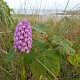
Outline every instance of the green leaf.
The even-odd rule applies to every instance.
[[[77,60],[76,55],[70,55],[68,58],[70,63],[75,66],[77,64]]]
[[[61,57],[58,51],[51,49],[47,49],[42,53],[45,54],[46,57],[49,57],[57,61],[60,61],[61,59]]]
[[[49,76],[50,74],[50,77],[52,76],[56,78],[58,76],[60,69],[60,65],[59,65],[61,58],[59,52],[55,50],[51,49],[46,49],[45,51],[40,54],[39,55],[37,58],[37,62],[35,59],[31,66],[31,69],[34,76],[35,74],[36,78],[37,76],[39,80],[39,76],[44,75],[45,77],[47,73],[46,72],[47,70],[48,74]],[[37,64],[37,65],[36,66],[36,64]],[[52,79],[50,79],[50,80],[51,80]]]
[[[45,25],[42,23],[38,23],[34,25],[33,25],[32,29],[33,29],[41,33],[46,34],[45,29]]]
[[[74,54],[75,52],[75,51],[72,47],[73,43],[68,40],[63,38],[64,37],[61,37],[54,35],[52,39],[52,43],[58,45],[59,45],[59,49],[68,54],[72,54],[70,53]]]
[[[77,61],[80,62],[80,51],[79,49],[77,56],[75,57],[77,57]]]
[[[40,40],[33,39],[33,48],[38,49],[40,50],[38,51],[43,51],[48,48],[44,43],[45,42],[38,41]]]
[[[44,58],[43,64],[51,71],[52,75],[54,76],[55,75],[55,76],[58,76],[59,75],[59,71],[60,71],[60,65],[59,65],[59,62],[55,60],[49,58]],[[53,75],[53,74],[55,74]]]
[[[32,73],[37,80],[39,80],[40,76],[44,75],[43,76],[47,78],[49,79],[47,80],[51,80],[51,78],[49,74],[48,74],[46,69],[36,60],[34,60],[30,67],[30,69]]]
[[[61,57],[58,51],[52,49],[48,49],[44,51],[42,56],[39,58],[44,65],[56,76],[58,76],[60,70],[60,66],[59,63],[61,59]]]
[[[74,55],[71,55],[68,57],[69,61],[72,65],[77,67],[80,62],[80,51],[78,51],[78,53]]]

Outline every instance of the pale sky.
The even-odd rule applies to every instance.
[[[66,5],[68,1],[68,0],[3,0],[7,2],[10,8],[18,9],[26,7],[24,8],[29,9],[50,9],[57,10],[55,9],[62,10],[60,9],[64,10]],[[71,8],[77,9],[77,8],[80,9],[80,0],[69,0],[69,2],[67,9],[68,10],[73,9]],[[76,8],[74,8],[74,7],[75,7]]]

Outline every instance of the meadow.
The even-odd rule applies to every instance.
[[[50,17],[46,18],[46,19],[44,18],[40,15],[28,15],[14,14],[10,14],[11,10],[12,11],[7,4],[7,3],[2,0],[0,2],[0,80],[80,80],[80,20],[79,11],[75,11],[74,13],[68,12],[65,17],[62,16],[61,19],[56,18],[54,19]],[[32,29],[32,48],[29,53],[30,54],[27,54],[24,52],[15,51],[14,48],[13,44],[14,40],[14,33],[17,23],[24,19],[24,18],[28,20],[30,22]],[[67,15],[69,14],[72,16],[68,17]]]

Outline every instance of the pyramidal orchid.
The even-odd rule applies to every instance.
[[[29,53],[29,52],[32,47],[32,29],[30,23],[25,19],[21,21],[17,24],[14,34],[14,46],[15,50],[17,50],[21,52],[24,52]]]

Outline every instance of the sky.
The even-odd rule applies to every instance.
[[[46,9],[59,10],[64,10],[66,5],[67,5],[68,0],[3,0],[6,1],[10,8],[17,9],[21,9],[19,8],[25,9],[23,8],[30,9]],[[73,9],[77,9],[78,8],[79,10],[80,6],[80,0],[69,0],[69,4],[68,5],[67,10]]]

